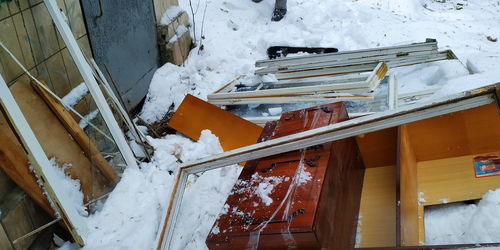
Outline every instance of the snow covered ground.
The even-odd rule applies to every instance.
[[[162,118],[172,103],[178,106],[187,93],[203,98],[226,83],[243,74],[253,74],[256,60],[265,59],[267,47],[275,45],[337,47],[342,51],[420,42],[424,42],[426,38],[436,38],[441,49],[452,49],[463,63],[443,62],[397,69],[400,92],[419,90],[432,86],[444,86],[437,95],[444,95],[500,81],[500,41],[492,42],[500,37],[500,2],[496,0],[447,0],[444,4],[432,0],[288,0],[288,15],[279,23],[270,22],[274,1],[265,0],[258,4],[248,0],[201,0],[195,19],[196,27],[196,38],[200,40],[203,25],[203,50],[198,47],[194,49],[183,67],[167,64],[158,69],[152,81],[147,99],[140,117],[150,123]],[[216,137],[207,131],[197,143],[178,135],[170,135],[160,139],[151,139],[156,150],[151,163],[141,165],[141,169],[127,169],[118,185],[100,211],[87,218],[89,227],[88,244],[84,249],[152,249],[161,217],[165,210],[180,159],[186,161],[221,152]],[[238,165],[208,172],[190,179],[179,218],[183,225],[176,230],[175,249],[206,249],[204,241],[241,169]],[[181,0],[180,7],[189,12],[188,0]],[[203,24],[203,13],[206,5],[206,16]]]

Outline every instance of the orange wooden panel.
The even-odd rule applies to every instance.
[[[394,127],[360,135],[359,134],[356,138],[366,169],[367,168],[379,167],[386,166],[396,165],[397,141],[398,143],[397,127]]]
[[[401,244],[404,246],[415,246],[419,244],[418,204],[418,198],[417,191],[418,193],[417,174],[417,164],[414,151],[409,136],[407,125],[400,126],[400,159],[399,163],[400,171],[400,201],[401,203],[400,208],[401,215],[400,213],[401,239]]]
[[[167,125],[188,137],[194,140],[198,140],[202,130],[208,129],[219,138],[220,143],[223,149],[227,151],[257,143],[259,137],[263,128],[231,113],[217,107],[191,95],[187,95]]]
[[[500,117],[495,103],[487,105],[449,114],[408,124],[408,131],[415,154],[418,161],[425,161],[432,160],[497,151],[500,146]]]

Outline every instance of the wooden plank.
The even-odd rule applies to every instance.
[[[360,217],[358,226],[359,242],[356,246],[363,247],[392,247],[396,246],[396,170],[394,165],[366,169],[363,184],[360,211]]]
[[[467,156],[454,157],[435,160],[418,162],[417,164],[418,170],[418,191],[423,193],[425,200],[421,205],[432,205],[450,202],[465,201],[469,200],[480,199],[489,190],[494,190],[500,187],[500,176],[493,176],[480,178],[476,178],[474,173],[473,162],[474,155],[465,155]],[[500,151],[500,143],[497,150]]]
[[[370,168],[386,166],[392,166],[396,165],[396,157],[398,138],[397,127],[389,128],[370,133],[358,135],[356,138],[359,148],[363,157],[363,160],[366,168]]]
[[[54,216],[54,212],[45,196],[41,187],[37,184],[37,179],[29,169],[29,164],[27,156],[24,150],[2,130],[0,130],[0,168],[23,190],[41,207],[49,214]]]
[[[256,143],[262,131],[261,127],[206,102],[191,95],[187,95],[167,125],[188,137],[194,140],[198,140],[202,130],[208,129],[219,138],[222,148],[226,151],[250,145]]]
[[[119,178],[111,166],[92,142],[85,132],[83,131],[79,125],[73,118],[67,109],[61,103],[56,100],[42,88],[36,83],[32,81],[32,86],[59,119],[62,124],[75,140],[86,155],[92,162],[101,172],[107,179],[114,183],[118,183]]]
[[[214,105],[232,105],[255,104],[276,104],[293,103],[316,102],[335,102],[357,100],[367,101],[375,98],[369,95],[299,95],[297,96],[279,96],[263,97],[241,98],[214,99],[209,99],[208,102]],[[369,89],[364,89],[367,91]]]
[[[407,44],[409,45],[392,46],[377,48],[364,49],[360,50],[345,51],[333,53],[310,55],[299,57],[292,57],[280,58],[272,60],[262,60],[256,62],[256,67],[287,66],[292,65],[299,65],[304,63],[332,61],[340,61],[351,60],[357,58],[368,58],[387,55],[399,55],[403,56],[411,52],[426,51],[433,51],[437,50],[437,43],[435,40],[421,43]]]
[[[240,162],[259,158],[321,144],[326,142],[333,141],[400,125],[463,110],[481,106],[495,102],[493,91],[497,84],[453,95],[443,99],[388,111],[374,114],[312,130],[280,138],[267,141],[241,148],[203,159],[182,164],[170,197],[170,202],[159,229],[156,241],[157,249],[164,249],[169,247],[172,238],[177,216],[182,203],[182,199],[189,174],[197,173],[219,168]]]
[[[418,206],[418,199],[417,168],[417,164],[411,140],[408,133],[408,129],[406,125],[402,125],[399,131],[400,147],[399,145],[400,155],[399,163],[400,175],[400,195],[399,199],[400,203],[400,215],[401,219],[400,223],[401,237],[401,246],[415,246],[419,244]]]
[[[93,168],[92,163],[85,155],[80,147],[66,130],[63,125],[42,99],[31,86],[29,79],[26,77],[21,77],[10,89],[17,103],[25,116],[48,158],[56,157],[57,163],[61,166],[67,163],[73,165],[65,170],[72,178],[80,180],[81,186],[81,190],[84,195],[85,201],[87,201],[105,194],[105,189],[109,185],[109,181],[95,168]],[[21,145],[16,135],[9,126],[5,116],[0,115],[0,129],[14,141]]]
[[[462,111],[412,123],[408,125],[408,131],[414,147],[416,157],[418,161],[423,161],[475,154],[481,153],[498,151],[500,136],[500,119],[495,104],[493,103],[488,105]]]
[[[38,176],[40,176],[40,181],[51,200],[58,211],[65,224],[72,235],[75,242],[81,246],[85,245],[81,235],[86,233],[87,228],[78,210],[71,198],[66,196],[63,192],[64,187],[62,187],[54,168],[49,161],[25,117],[15,100],[3,78],[0,75],[0,103],[3,109],[6,113],[9,120],[13,125],[24,147],[27,151],[29,160]]]
[[[370,71],[378,62],[386,62],[388,66],[392,68],[436,61],[451,59],[448,51],[444,51],[438,52],[436,51],[429,54],[415,54],[403,57],[387,56],[355,59],[346,61],[331,61],[327,62],[311,63],[300,65],[295,65],[280,67],[263,68],[255,71],[256,75],[275,74],[279,80],[280,79],[293,78],[293,77],[304,76],[307,74],[314,75],[327,75],[353,73]]]

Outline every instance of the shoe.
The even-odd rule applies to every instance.
[[[274,9],[272,19],[271,17],[271,21],[277,22],[281,20],[282,20],[285,15],[287,11],[286,9],[276,9],[278,8]]]
[[[252,0],[253,2],[258,3],[262,1],[263,0]]]

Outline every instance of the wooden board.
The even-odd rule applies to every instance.
[[[256,143],[262,131],[262,127],[259,126],[208,103],[191,95],[187,95],[167,125],[188,137],[194,140],[198,140],[202,130],[208,129],[219,138],[222,148],[227,151],[250,145]]]
[[[500,141],[500,117],[495,103],[486,105],[445,115],[408,124],[408,130],[412,145],[414,149],[417,161],[423,161],[475,154],[499,151]]]
[[[410,139],[407,126],[405,125],[400,126],[399,135],[400,140],[399,145],[399,161],[400,183],[400,221],[401,243],[402,246],[415,246],[419,244],[418,208],[417,164],[414,151]]]
[[[470,200],[479,199],[489,190],[494,190],[500,187],[500,176],[495,176],[476,178],[474,173],[473,162],[474,155],[468,155],[466,156],[448,158],[437,160],[418,162],[418,191],[424,193],[423,197],[425,198],[426,202],[422,202],[422,205],[427,205],[442,204],[444,199],[450,202],[465,201]]]
[[[53,216],[55,215],[46,197],[43,193],[42,188],[38,185],[37,180],[33,173],[29,169],[28,159],[24,150],[2,130],[0,130],[0,168],[23,190],[42,208],[49,214]]]
[[[366,169],[363,184],[360,209],[360,217],[358,227],[359,241],[357,245],[360,247],[392,247],[396,246],[396,167],[393,165]]]
[[[27,77],[23,77],[10,88],[10,89],[27,120],[40,143],[48,158],[55,157],[60,166],[66,163],[73,165],[65,171],[73,178],[80,180],[81,186],[81,190],[84,194],[85,201],[87,201],[104,194],[108,182],[97,170],[92,167],[91,161],[87,158],[79,146],[68,133],[59,120],[32,87]],[[0,130],[14,141],[21,147],[21,146],[14,133],[8,125],[3,114],[0,118]]]
[[[397,155],[396,157],[398,137],[397,127],[389,128],[370,133],[359,135],[355,137],[362,155],[364,163],[366,168],[379,167],[392,165],[396,165]]]
[[[33,80],[31,83],[33,87],[58,118],[63,125],[80,147],[89,159],[92,159],[92,162],[110,182],[115,183],[119,182],[119,178],[111,166],[92,142],[91,140],[71,115],[69,111],[58,101],[53,98],[50,94],[36,83]]]

